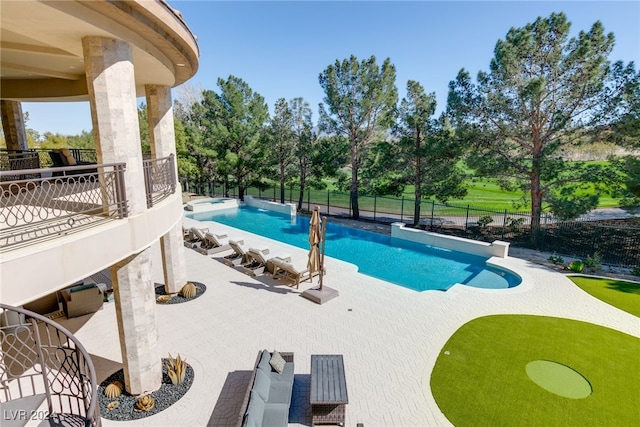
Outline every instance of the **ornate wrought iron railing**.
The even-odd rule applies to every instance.
[[[0,200],[0,252],[27,245],[37,241],[53,238],[98,225],[106,221],[125,218],[129,212],[124,182],[125,163],[110,164],[74,166],[61,168],[40,169],[0,172],[2,196]],[[6,175],[12,176],[10,181],[3,181]]]
[[[175,192],[177,182],[175,168],[175,158],[172,153],[170,156],[156,159],[143,160],[144,174],[147,199],[147,207],[151,208],[157,203]]]
[[[101,421],[97,395],[97,382],[95,370],[89,355],[80,342],[64,327],[40,315],[25,309],[0,304],[0,335],[2,346],[2,356],[0,360],[0,399],[3,409],[3,421],[13,425],[24,425],[28,422],[47,420],[50,425],[83,426],[101,426]]]
[[[49,153],[55,149],[46,149],[36,148],[38,149],[18,150],[0,149],[0,171],[42,168],[47,168],[55,166]],[[89,163],[97,163],[96,149],[89,149],[69,148],[69,150],[78,164]]]

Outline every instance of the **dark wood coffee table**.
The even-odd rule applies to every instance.
[[[312,416],[312,426],[318,424],[335,424],[344,425],[345,419],[345,407],[348,401],[343,359],[343,355],[311,355],[311,387],[310,400]]]

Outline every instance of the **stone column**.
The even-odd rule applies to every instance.
[[[161,357],[157,348],[158,334],[157,330],[155,293],[147,290],[153,290],[153,284],[151,274],[151,261],[150,248],[113,265],[111,269],[111,275],[114,286],[114,298],[116,306],[116,313],[120,342],[126,390],[133,395],[138,395],[156,390],[160,387],[162,378]]]
[[[20,101],[2,100],[0,103],[1,118],[7,149],[12,150],[28,150],[28,143],[25,128],[24,118]]]
[[[131,215],[143,212],[147,209],[145,187],[136,98],[136,90],[131,46],[127,42],[96,36],[89,36],[82,39],[87,81],[91,110],[94,139],[96,143],[98,163],[126,162],[125,187]]]
[[[146,94],[151,152],[153,158],[162,158],[173,154],[175,160],[176,150],[175,141],[174,122],[171,93],[170,87],[159,85],[146,85],[145,90]],[[186,269],[184,253],[182,226],[180,221],[160,239],[166,293],[174,293],[179,292],[186,282]],[[179,184],[176,188],[176,193],[180,196],[181,190]],[[176,159],[174,171],[177,180],[177,161]]]
[[[96,36],[82,38],[87,81],[98,163],[126,163],[124,182],[129,208],[129,216],[133,217],[146,211],[146,193],[139,132],[134,71],[131,46],[127,42]],[[152,391],[160,387],[162,379],[162,366],[157,347],[158,336],[155,309],[155,295],[151,272],[149,248],[117,263],[111,267],[121,348],[125,377],[125,385],[128,392],[134,395]]]

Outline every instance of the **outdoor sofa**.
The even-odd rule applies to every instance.
[[[72,318],[95,312],[102,308],[104,300],[104,295],[102,290],[94,283],[90,283],[88,284],[82,284],[59,291],[63,299],[63,307],[67,318]]]
[[[272,365],[278,366],[276,352],[272,353],[265,349],[259,352],[242,404],[239,418],[238,427],[257,427],[261,426],[270,427],[288,426],[289,409],[291,405],[292,394],[294,379],[294,353],[278,353],[284,361],[281,373],[277,372]]]

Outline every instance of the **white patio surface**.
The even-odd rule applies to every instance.
[[[314,354],[340,354],[344,356],[349,403],[346,408],[346,425],[385,426],[451,426],[439,409],[430,391],[429,378],[438,355],[451,335],[466,322],[482,316],[508,313],[554,316],[580,320],[602,325],[640,337],[640,319],[591,297],[559,273],[517,258],[499,260],[500,264],[520,274],[524,283],[512,289],[487,290],[458,285],[447,291],[417,292],[358,273],[355,265],[326,257],[325,284],[339,291],[340,296],[321,306],[299,296],[306,289],[317,284],[317,278],[294,289],[265,275],[253,278],[223,264],[219,259],[230,251],[208,256],[184,248],[190,280],[204,283],[208,289],[201,297],[183,304],[157,306],[160,356],[181,354],[195,370],[193,386],[181,400],[163,412],[144,419],[128,422],[102,421],[105,426],[235,426],[250,373],[259,351],[264,349],[295,352],[295,382],[289,426],[310,425],[309,386],[310,356]],[[66,323],[92,355],[100,381],[122,367],[114,304],[110,302],[94,315],[71,320]],[[184,226],[198,225],[244,239],[244,247],[269,247],[271,255],[291,254],[293,265],[306,268],[307,251],[212,222],[198,222],[185,218]],[[154,262],[154,278],[157,283],[164,282],[160,262]],[[156,244],[152,250],[159,261],[159,248]]]

